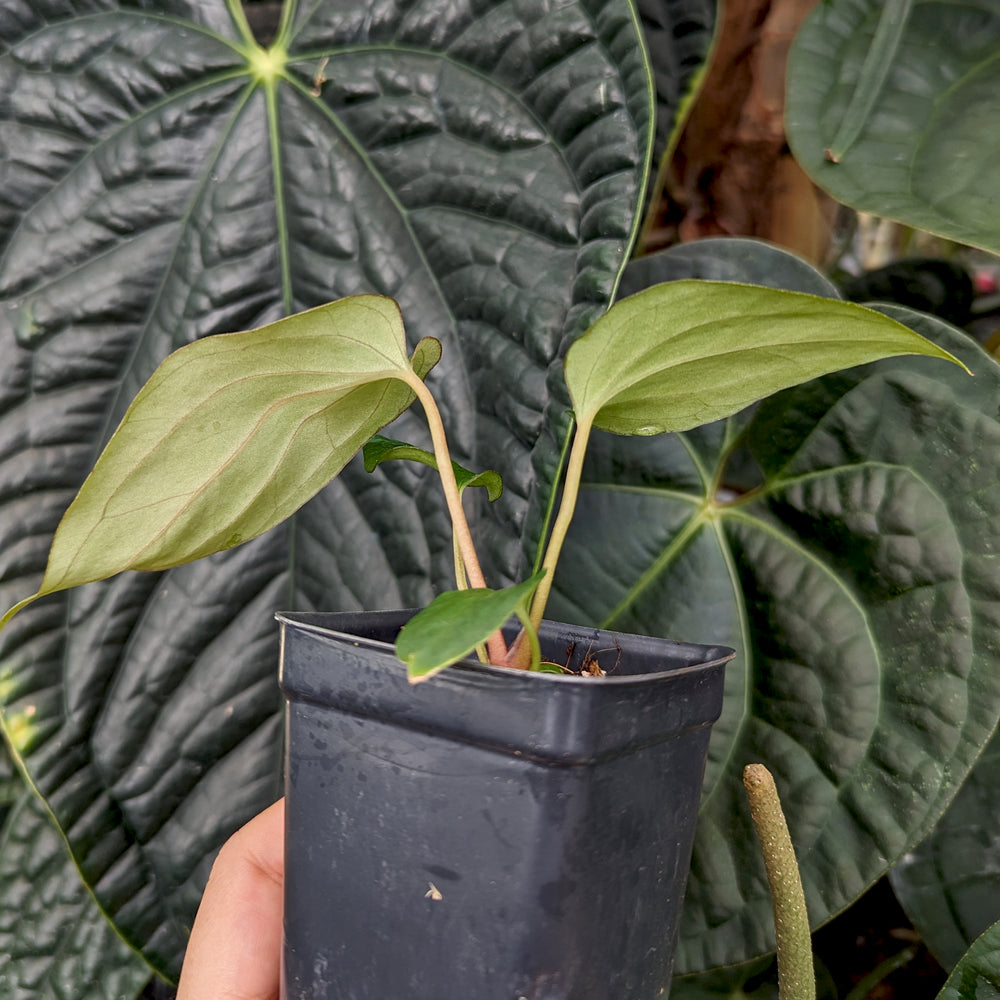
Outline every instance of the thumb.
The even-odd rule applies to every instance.
[[[284,800],[279,800],[232,836],[222,848],[214,864],[193,928],[178,987],[177,1000],[274,1000],[278,997],[282,940],[283,846]]]

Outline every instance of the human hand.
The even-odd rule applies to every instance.
[[[280,964],[282,941],[282,904],[284,873],[283,847],[284,802],[283,798],[253,819],[225,843],[214,864],[193,928],[179,983],[177,1000],[277,1000],[279,993]]]

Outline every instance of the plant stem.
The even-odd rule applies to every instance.
[[[557,563],[576,507],[587,445],[592,427],[592,418],[577,424],[566,469],[559,509],[546,550],[542,566],[546,573],[535,593],[531,607],[530,620],[536,632],[540,627],[553,582]]]
[[[430,432],[439,474],[453,528],[455,541],[470,588],[486,588],[486,582],[479,562],[471,532],[464,512],[441,416],[436,403],[423,381],[413,372],[406,380],[422,404]],[[504,662],[507,651],[502,635],[498,630],[487,642],[491,662],[498,663]],[[459,573],[455,584],[461,589],[462,577]]]
[[[469,589],[467,576],[455,533],[453,531],[453,550],[454,568],[457,590],[463,590]],[[478,643],[475,648],[477,658],[483,663],[490,663],[489,654],[485,643]]]
[[[789,833],[773,778],[769,771],[761,764],[750,764],[744,769],[743,778],[753,820],[761,846],[770,889],[776,934],[779,984],[779,1000],[816,1000],[816,987],[809,925],[801,879]]]
[[[550,494],[548,500],[535,558],[531,574],[538,572],[542,565],[545,544],[548,537],[557,496],[564,473],[567,457],[571,443],[574,437],[575,425],[575,418],[570,416],[564,439],[560,450],[560,454]]]

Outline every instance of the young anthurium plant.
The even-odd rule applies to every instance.
[[[352,296],[252,330],[200,339],[169,355],[137,395],[59,524],[40,589],[4,614],[0,628],[21,608],[42,596],[129,570],[163,570],[238,545],[281,523],[329,482],[363,446],[369,471],[390,458],[420,461],[437,469],[453,527],[457,589],[439,596],[401,631],[396,650],[416,683],[474,652],[493,664],[524,669],[562,669],[541,663],[537,635],[579,491],[588,439],[595,428],[623,435],[648,435],[684,430],[728,416],[772,393],[832,371],[906,353],[961,361],[888,317],[853,304],[753,286],[717,282],[679,281],[655,286],[617,303],[568,349],[564,373],[574,415],[559,504],[534,575],[510,588],[488,589],[461,501],[464,488],[482,485],[494,500],[502,488],[496,472],[472,473],[452,463],[441,415],[425,380],[441,356],[441,344],[426,337],[408,354],[402,315],[394,300],[374,295]],[[417,399],[426,416],[434,453],[377,435]],[[514,615],[523,623],[518,638],[508,647],[500,629]]]

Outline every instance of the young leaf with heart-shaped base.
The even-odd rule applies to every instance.
[[[734,283],[683,280],[657,285],[617,303],[568,349],[564,374],[574,408],[576,430],[567,465],[562,499],[542,565],[550,571],[537,589],[530,614],[535,629],[541,622],[561,548],[574,511],[589,436],[593,427],[624,435],[646,435],[681,431],[727,417],[772,393],[837,370],[896,355],[921,354],[963,364],[946,351],[894,320],[861,306],[805,294]]]
[[[415,399],[415,388],[440,359],[440,343],[427,337],[408,359],[401,315],[395,301],[377,296],[357,296],[322,306],[258,329],[201,339],[169,355],[141,389],[57,528],[40,590],[0,618],[0,626],[17,610],[40,596],[109,577],[125,570],[163,570],[242,543],[282,522],[330,481],[371,435],[407,409]]]

